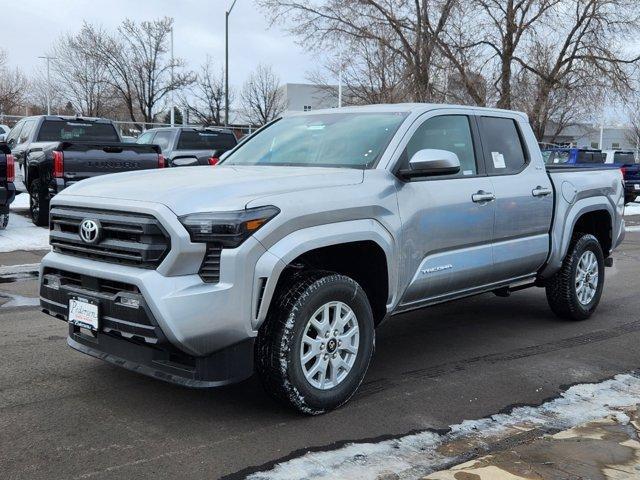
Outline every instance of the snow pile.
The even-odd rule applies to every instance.
[[[19,250],[49,250],[49,230],[45,227],[38,227],[33,224],[30,219],[24,216],[29,207],[29,199],[28,194],[24,193],[17,196],[11,206],[11,210],[8,227],[4,230],[0,230],[0,252],[9,252]]]
[[[419,478],[432,472],[469,459],[468,455],[475,449],[475,456],[482,453],[479,449],[485,449],[490,445],[517,432],[537,428],[544,430],[563,430],[610,415],[624,416],[620,409],[640,404],[640,377],[633,375],[619,375],[612,379],[596,384],[585,384],[571,387],[558,398],[537,407],[518,407],[508,414],[499,414],[480,420],[468,420],[451,427],[449,432],[442,435],[428,431],[378,443],[352,443],[334,451],[311,452],[292,460],[278,464],[272,470],[255,473],[246,478],[253,480],[328,479],[332,478],[371,479],[393,473],[404,479]],[[454,453],[464,441],[470,446],[465,451]],[[452,456],[442,454],[454,441],[457,447],[449,450]]]

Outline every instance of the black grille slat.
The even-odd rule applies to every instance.
[[[202,280],[206,283],[218,283],[220,279],[220,262],[222,247],[214,244],[207,244],[205,256],[199,271],[199,274]]]
[[[157,268],[170,249],[170,238],[156,218],[150,215],[94,209],[55,207],[51,210],[50,235],[50,242],[54,250],[61,253],[112,263],[117,263],[145,268]],[[97,244],[84,243],[79,234],[81,221],[88,218],[100,222],[102,229],[102,238]]]

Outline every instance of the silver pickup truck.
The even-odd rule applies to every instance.
[[[211,387],[239,381],[257,372],[269,393],[302,412],[316,415],[346,403],[362,382],[374,351],[375,327],[388,316],[487,291],[503,296],[527,287],[544,287],[551,310],[563,319],[582,320],[593,314],[601,298],[606,267],[612,264],[611,254],[624,238],[624,185],[619,168],[546,167],[524,113],[448,105],[407,104],[347,108],[286,116],[264,127],[225,155],[219,165],[116,174],[80,182],[53,198],[50,219],[51,252],[42,261],[40,294],[43,311],[69,322],[68,344],[76,350],[155,378],[191,387]]]

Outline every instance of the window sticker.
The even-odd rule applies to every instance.
[[[502,169],[506,168],[505,160],[503,155],[501,153],[497,152],[491,152],[494,166],[494,168],[498,169]]]

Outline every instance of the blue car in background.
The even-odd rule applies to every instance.
[[[613,168],[617,168],[621,169],[625,183],[625,204],[636,200],[637,196],[640,195],[640,166],[636,161],[634,152],[630,151],[614,150],[600,151],[602,150],[594,149],[571,147],[548,147],[541,149],[544,160],[547,165],[565,165],[579,167],[601,166],[604,164],[609,165]]]
[[[542,149],[542,153],[546,164],[551,165],[556,165],[561,164],[587,166],[594,165],[601,165],[605,163],[606,156],[601,150],[595,149],[578,148],[572,147],[554,147]]]

